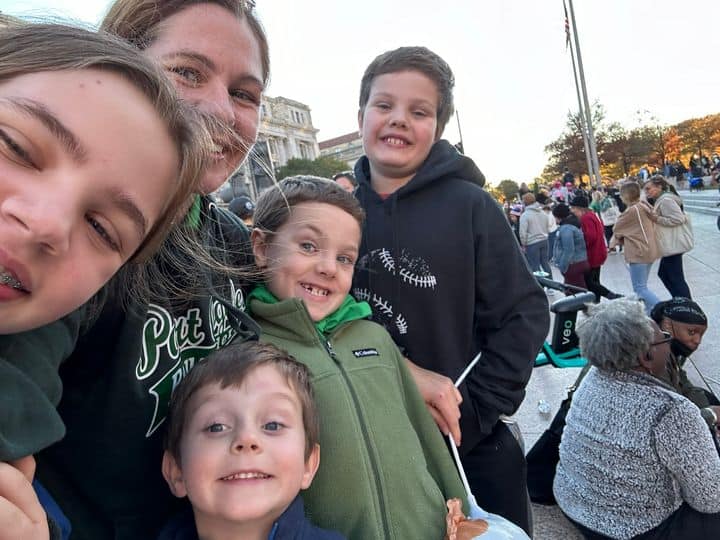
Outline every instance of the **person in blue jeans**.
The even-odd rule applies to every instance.
[[[652,210],[649,205],[640,200],[640,186],[634,182],[627,182],[620,187],[620,194],[623,201],[627,206],[626,210],[619,216],[613,230],[614,234],[610,241],[610,248],[620,245],[624,247],[623,254],[629,270],[633,291],[643,301],[648,315],[659,300],[653,291],[648,288],[647,283],[653,262],[659,258],[659,251],[655,234],[655,225],[651,219]]]

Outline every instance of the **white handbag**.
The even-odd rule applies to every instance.
[[[686,221],[679,225],[670,227],[661,225],[657,222],[655,225],[656,236],[660,252],[663,257],[689,252],[694,246],[694,238],[691,221],[689,215],[685,214]]]

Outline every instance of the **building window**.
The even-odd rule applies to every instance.
[[[301,158],[310,160],[314,159],[314,157],[311,146],[305,142],[298,142],[298,147],[300,154]]]
[[[292,109],[291,110],[291,117],[292,121],[298,124],[303,125],[305,124],[305,114],[302,112]]]
[[[278,141],[273,138],[269,138],[267,142],[268,142],[268,146],[271,158],[275,162],[280,159],[278,147]]]

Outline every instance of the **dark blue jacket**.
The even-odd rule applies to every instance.
[[[302,498],[298,495],[273,525],[267,540],[346,540],[343,536],[337,532],[324,530],[314,526],[305,518]],[[163,530],[157,540],[199,540],[192,512],[185,512],[170,521]]]

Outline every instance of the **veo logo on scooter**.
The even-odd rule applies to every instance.
[[[570,341],[570,339],[573,333],[573,327],[574,325],[572,320],[566,320],[563,325],[562,338],[562,345],[567,345]]]

